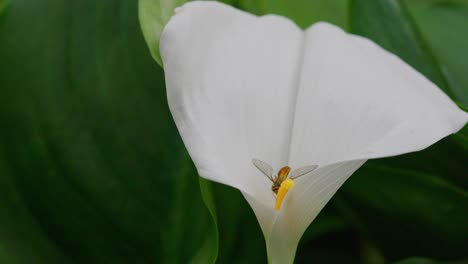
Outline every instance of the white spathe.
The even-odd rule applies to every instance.
[[[298,242],[307,227],[347,178],[368,159],[390,156],[421,150],[463,127],[468,119],[468,114],[462,111],[435,85],[400,59],[365,38],[348,34],[332,24],[318,23],[303,31],[288,19],[273,15],[258,17],[216,2],[190,2],[179,9],[164,29],[160,47],[164,65],[169,106],[184,142],[201,176],[240,189],[257,216],[266,240],[270,263],[292,263]],[[308,175],[298,179],[295,186],[287,195],[280,212],[274,211],[275,200],[272,195],[270,181],[252,165],[252,158],[263,160],[278,169],[286,165],[296,168],[316,164],[320,167]]]

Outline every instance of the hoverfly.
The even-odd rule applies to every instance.
[[[316,169],[319,165],[315,165],[305,166],[294,170],[290,173],[291,169],[289,166],[285,166],[280,169],[276,175],[274,175],[274,171],[272,167],[267,163],[257,159],[251,159],[256,168],[259,170],[273,183],[271,189],[276,195],[282,183],[287,179],[293,180],[305,175],[311,172]]]

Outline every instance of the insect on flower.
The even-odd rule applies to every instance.
[[[285,166],[280,169],[276,175],[275,175],[272,167],[267,163],[257,159],[252,159],[254,166],[264,174],[273,183],[271,188],[272,192],[276,195],[276,201],[275,210],[279,211],[281,207],[282,202],[286,194],[294,185],[294,180],[311,172],[316,169],[319,165],[315,165],[305,166],[294,170],[290,173],[291,169],[289,166]]]

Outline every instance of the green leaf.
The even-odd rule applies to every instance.
[[[442,262],[424,258],[414,257],[415,258],[411,258],[396,262],[393,264],[467,264],[468,262],[467,260],[463,261],[456,261]]]
[[[33,263],[67,263],[66,259],[56,248],[53,241],[48,238],[23,199],[21,194],[16,186],[9,167],[7,163],[3,148],[0,148],[0,189],[1,193],[0,206],[0,262],[10,264]]]
[[[406,154],[382,160],[379,162],[383,162],[388,166],[396,168],[402,168],[413,171],[429,174],[436,175],[446,181],[468,192],[468,177],[466,177],[466,172],[468,169],[468,163],[466,163],[466,149],[462,148],[462,146],[453,140],[453,138],[462,134],[457,134],[442,140],[422,151]]]
[[[0,0],[0,16],[6,8],[7,4],[8,4],[8,0]]]
[[[218,263],[267,263],[266,257],[266,250],[264,238],[260,227],[252,210],[242,195],[237,189],[217,183],[213,183],[213,194],[215,198],[218,220],[219,236],[220,234],[219,245],[219,256]]]
[[[347,0],[329,0],[325,1],[317,0],[295,0],[291,1],[275,0],[259,0],[255,1],[249,0],[241,0],[240,3],[241,8],[253,13],[261,15],[270,13],[277,14],[288,17],[297,23],[302,28],[306,28],[312,24],[319,21],[326,21],[337,25],[343,28],[347,28],[346,14]]]
[[[187,263],[193,261],[212,264],[217,252],[206,252],[206,241],[215,240],[215,223],[203,201],[196,172],[184,148],[168,109],[166,100],[163,73],[148,54],[138,21],[138,6],[136,1],[70,1],[54,0],[34,1],[19,0],[10,2],[7,15],[2,17],[0,25],[0,119],[0,239],[0,263]]]
[[[145,38],[147,44],[153,57],[160,66],[164,65],[163,64],[159,50],[160,36],[166,24],[172,16],[176,7],[180,6],[184,3],[190,0],[139,0],[139,19],[142,31]]]
[[[444,259],[456,259],[465,256],[468,247],[466,217],[468,213],[468,193],[435,175],[397,168],[389,167],[384,160],[371,161],[367,163],[345,183],[343,191],[346,203],[354,210],[356,216],[362,224],[358,228],[367,236],[377,244],[387,257],[393,260],[415,255],[425,256]]]
[[[464,1],[447,0],[443,1],[425,1],[416,0],[405,2],[416,23],[425,37],[430,43],[441,64],[443,72],[454,95],[456,101],[461,109],[467,111],[468,105],[468,77],[467,73],[468,63],[464,56],[468,42],[468,37],[465,33],[468,22],[468,2]],[[465,127],[454,137],[461,146],[468,150],[468,127]]]
[[[349,9],[350,27],[351,32],[371,39],[387,50],[397,55],[420,72],[430,79],[448,94],[453,99],[454,95],[448,84],[434,55],[421,35],[403,6],[402,6],[398,0],[376,0],[370,2],[366,0],[351,0]]]
[[[197,255],[190,261],[193,263],[215,263],[218,256],[219,244],[218,222],[216,212],[216,207],[212,189],[212,183],[209,181],[200,177],[199,180],[201,193],[202,195],[203,201],[207,207],[214,222],[214,223],[208,232],[211,232],[206,237],[206,239],[199,251]]]
[[[302,244],[307,242],[307,241],[316,239],[329,233],[339,232],[344,231],[350,228],[349,224],[342,217],[342,216],[337,209],[333,201],[325,206],[325,207],[307,229],[303,235],[301,239]]]
[[[468,66],[468,61],[466,58],[466,48],[468,45],[468,36],[466,33],[466,28],[468,24],[468,2],[464,1],[428,1],[414,0],[405,2],[416,23],[420,29],[425,39],[429,41],[431,47],[439,60],[445,75],[457,101],[468,109],[468,76],[467,72]]]

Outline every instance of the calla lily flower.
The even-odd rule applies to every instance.
[[[462,111],[435,85],[396,56],[386,51],[368,39],[350,34],[331,24],[320,22],[303,31],[287,18],[271,15],[259,17],[216,2],[191,2],[179,8],[163,30],[160,47],[165,73],[169,106],[179,131],[201,177],[239,189],[255,212],[265,238],[270,263],[289,263],[293,261],[298,243],[304,231],[343,183],[367,160],[422,150],[440,139],[461,129],[468,121],[468,114]],[[286,166],[295,169],[310,166],[318,167],[302,177],[298,177],[281,198],[279,211],[274,209],[278,199],[272,191],[272,181],[253,164],[252,160],[260,160],[277,171]]]

